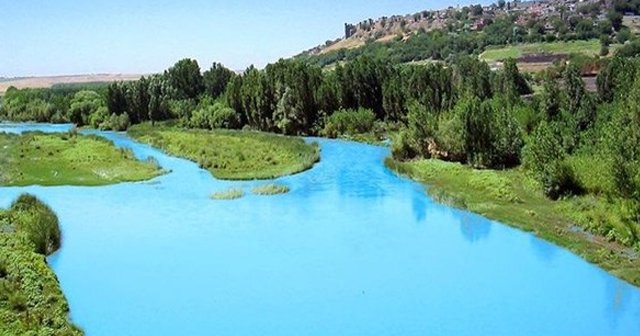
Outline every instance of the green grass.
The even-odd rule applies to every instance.
[[[31,209],[32,204],[13,205],[11,210],[0,210],[0,335],[82,335],[82,331],[70,323],[68,316],[69,309],[68,304],[60,288],[56,276],[48,266],[44,255],[37,252],[38,248],[27,229],[41,224],[32,222],[39,218],[33,215],[33,211],[40,212],[42,205],[34,204],[36,208]],[[57,226],[57,217],[55,221]]]
[[[586,233],[594,231],[588,226],[597,224],[595,220],[615,222],[615,214],[605,200],[592,195],[554,201],[550,200],[543,196],[538,185],[520,169],[500,171],[488,170],[476,170],[464,165],[436,160],[423,160],[407,162],[398,162],[388,158],[385,162],[388,167],[401,174],[425,184],[430,195],[438,201],[457,207],[466,209],[526,231],[532,232],[541,238],[566,248],[617,276],[636,285],[640,285],[640,259],[636,250],[597,234]]]
[[[162,173],[157,164],[150,162],[142,162],[135,159],[131,151],[116,148],[110,141],[96,136],[90,136],[67,134],[26,133],[22,135],[15,135],[0,133],[0,185],[9,186],[43,185],[47,186],[62,185],[71,185],[94,186],[133,181],[140,181],[152,178]]]
[[[319,147],[315,144],[306,144],[302,138],[280,136],[266,133],[246,131],[216,130],[212,131],[198,130],[187,130],[142,124],[130,128],[128,133],[137,140],[160,148],[172,155],[186,158],[199,163],[201,167],[208,170],[218,179],[237,180],[269,179],[281,176],[294,174],[311,168],[319,159]]]
[[[225,190],[216,192],[211,195],[211,198],[217,200],[231,200],[238,199],[244,196],[244,192],[242,189],[238,188],[232,188]]]
[[[600,50],[600,44],[598,40],[594,39],[595,40],[583,41],[555,42],[549,43],[535,43],[521,44],[495,48],[490,47],[480,55],[480,58],[486,61],[494,61],[503,60],[509,58],[517,58],[529,54],[549,53],[552,54],[570,54],[574,53],[583,54],[589,56],[594,56],[599,54]]]
[[[272,195],[283,194],[287,193],[291,190],[288,186],[276,184],[268,184],[264,185],[255,187],[252,189],[252,193],[258,195],[267,195],[265,196]]]

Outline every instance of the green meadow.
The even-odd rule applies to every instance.
[[[224,130],[186,130],[142,124],[130,127],[128,134],[137,140],[162,149],[172,155],[183,157],[196,162],[203,168],[209,170],[217,179],[232,180],[270,179],[276,177],[294,174],[311,168],[319,159],[319,147],[315,144],[306,144],[303,139],[296,137],[290,137],[260,132]]]
[[[129,150],[118,149],[109,141],[97,136],[78,135],[74,133],[57,134],[27,133],[22,135],[0,134],[0,185],[11,186],[42,185],[46,186],[65,185],[97,186],[123,182],[147,180],[163,173],[155,162],[144,162],[137,160]]]

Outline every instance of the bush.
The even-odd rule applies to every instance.
[[[394,140],[391,147],[391,153],[393,158],[397,160],[408,160],[416,157],[420,155],[419,151],[416,147],[416,145],[411,136],[405,131],[401,131],[398,135]]]
[[[89,117],[89,125],[93,128],[98,128],[102,125],[109,119],[109,116],[108,109],[104,106],[97,109],[96,112],[92,113]]]
[[[494,156],[491,163],[492,167],[507,167],[517,165],[520,161],[520,153],[523,145],[522,132],[515,117],[510,109],[504,107],[495,109],[495,119],[492,127],[494,134],[493,145],[493,152]]]
[[[375,115],[372,110],[361,108],[357,110],[347,109],[341,109],[335,112],[326,119],[323,135],[333,138],[342,135],[355,135],[370,132],[373,128],[375,119]]]
[[[235,110],[232,109],[220,103],[208,104],[205,103],[194,111],[190,118],[189,125],[192,127],[208,129],[216,129],[221,128],[234,129],[240,127],[240,120]]]
[[[556,160],[551,163],[543,172],[541,176],[541,180],[543,187],[544,194],[551,199],[555,200],[563,196],[578,195],[582,193],[583,189],[578,180],[571,166],[565,160]]]
[[[49,207],[34,196],[29,194],[23,194],[11,204],[11,214],[19,231],[25,232],[33,245],[36,252],[44,255],[48,255],[54,252],[60,247],[61,241],[61,234],[58,219],[56,215]]]
[[[130,125],[130,120],[128,115],[126,112],[120,115],[117,115],[114,113],[110,116],[108,120],[106,120],[100,125],[100,129],[110,130],[117,131],[126,131]]]
[[[566,154],[563,151],[559,137],[554,133],[552,129],[546,122],[542,122],[534,132],[531,137],[528,144],[523,151],[524,165],[542,185],[546,196],[553,199],[572,194],[581,194],[583,189],[578,181],[572,168],[565,159]]]
[[[439,147],[443,152],[447,159],[457,161],[462,161],[466,153],[465,149],[466,139],[465,124],[461,115],[454,110],[452,110],[442,115],[436,135],[436,141]]]

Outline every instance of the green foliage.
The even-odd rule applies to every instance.
[[[562,196],[582,193],[582,188],[577,180],[572,168],[565,160],[565,153],[558,137],[546,122],[542,122],[531,136],[527,145],[524,149],[523,157],[525,166],[543,187],[545,195],[553,199],[557,199]]]
[[[119,131],[126,131],[130,124],[130,120],[127,112],[123,114],[119,115],[113,114],[98,127],[101,129]]]
[[[498,72],[495,78],[495,90],[502,93],[509,101],[511,103],[517,102],[520,98],[521,95],[529,94],[533,92],[523,75],[519,71],[515,60],[511,58],[504,61],[504,66],[502,71]]]
[[[60,232],[56,215],[41,201],[30,195],[21,195],[8,211],[0,210],[0,223],[6,223],[11,229],[0,230],[0,335],[82,335],[81,331],[70,323],[68,317],[68,306],[53,272],[48,268],[43,254],[50,254],[60,246]]]
[[[420,154],[420,150],[417,144],[415,144],[414,139],[407,131],[401,131],[393,140],[391,150],[392,157],[396,160],[404,161],[415,158]]]
[[[182,59],[166,71],[165,75],[167,78],[170,85],[176,90],[177,98],[182,99],[194,99],[204,92],[204,81],[198,64],[196,60],[188,59]]]
[[[0,119],[16,121],[57,122],[55,123],[69,122],[69,117],[72,101],[76,103],[73,111],[78,122],[89,117],[81,109],[86,109],[89,111],[94,111],[96,107],[104,105],[104,101],[103,97],[106,86],[95,84],[93,85],[87,84],[85,85],[63,86],[55,86],[49,89],[22,89],[20,90],[13,88],[8,89],[4,96],[0,105]],[[76,93],[83,92],[80,96],[76,99]],[[80,99],[80,97],[87,98],[87,100]]]
[[[78,125],[85,125],[89,124],[89,120],[91,115],[98,112],[105,104],[104,98],[96,92],[94,91],[83,90],[76,93],[71,101],[67,116],[69,121]]]
[[[192,115],[189,121],[189,126],[194,128],[215,129],[222,128],[231,129],[240,127],[240,122],[239,117],[236,112],[232,109],[219,102],[214,102],[205,98],[199,105]]]
[[[36,252],[45,255],[49,255],[56,251],[60,247],[61,241],[61,234],[58,219],[54,212],[45,204],[32,195],[24,194],[18,197],[11,205],[12,218],[18,230],[24,232],[34,247]]]
[[[205,71],[203,74],[203,81],[205,92],[209,95],[214,98],[218,98],[225,90],[228,84],[236,75],[235,73],[222,65],[222,64],[214,62],[209,70]]]
[[[375,116],[372,110],[361,108],[356,110],[343,109],[336,111],[328,117],[325,123],[325,127],[323,131],[323,135],[334,138],[341,135],[353,135],[370,132],[373,129]]]

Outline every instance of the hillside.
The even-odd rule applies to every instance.
[[[426,60],[446,60],[459,55],[472,54],[478,55],[489,49],[505,46],[531,44],[520,49],[526,52],[517,52],[517,57],[522,57],[547,58],[551,61],[565,59],[572,54],[582,54],[589,57],[609,55],[620,45],[633,39],[640,21],[638,7],[635,3],[624,0],[609,1],[589,0],[547,0],[505,2],[501,0],[491,5],[475,5],[437,10],[426,10],[417,13],[365,20],[355,24],[346,23],[343,37],[303,52],[298,57],[317,65],[324,66],[350,60],[361,55],[390,57],[399,62],[412,62]],[[572,41],[589,41],[587,50],[573,47]],[[548,51],[535,45],[556,43],[554,50]],[[504,59],[490,59],[498,63]]]

